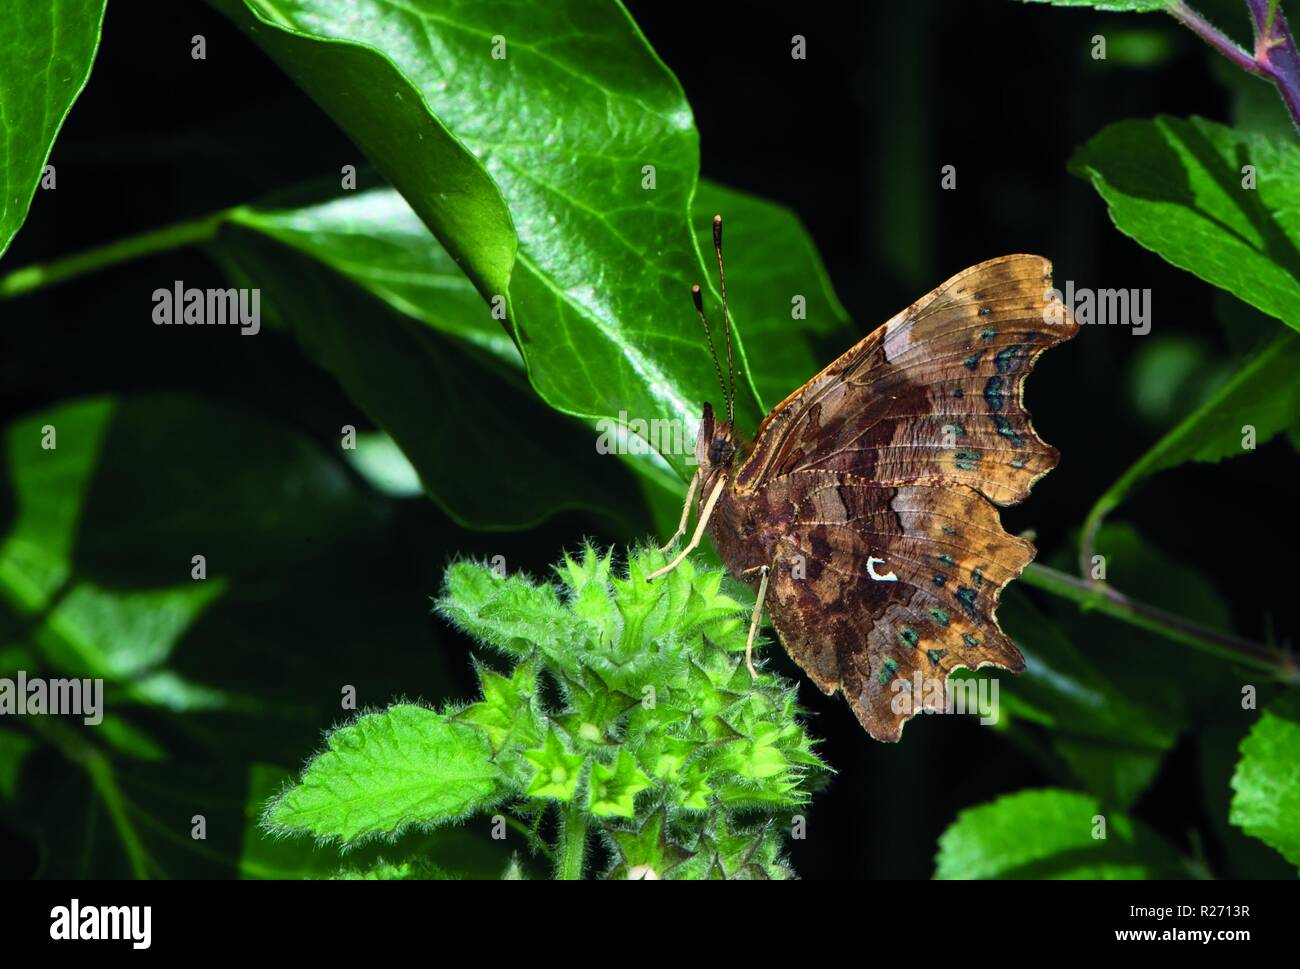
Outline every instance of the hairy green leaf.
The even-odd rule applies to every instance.
[[[364,868],[351,867],[343,868],[332,877],[336,880],[397,881],[448,880],[454,877],[438,867],[420,860],[411,860],[402,862],[379,862]]]
[[[1231,804],[1230,821],[1251,835],[1269,844],[1294,865],[1300,868],[1300,828],[1296,820],[1300,815],[1300,692],[1292,690],[1262,711],[1259,720],[1241,745],[1241,757],[1231,783],[1234,793]]]
[[[411,826],[433,826],[460,818],[504,794],[500,771],[492,761],[488,740],[480,730],[450,721],[444,714],[413,705],[397,705],[381,713],[369,713],[330,734],[326,750],[309,763],[298,782],[269,805],[263,822],[270,832],[280,834],[310,834],[319,839],[335,839],[346,844],[376,837],[392,838]]]
[[[250,768],[238,875],[248,879],[324,879],[346,874],[364,873],[387,864],[425,866],[460,877],[494,880],[509,862],[511,850],[522,846],[507,840],[494,840],[487,829],[475,830],[462,827],[431,830],[411,830],[394,841],[376,840],[369,844],[344,846],[301,839],[268,836],[261,824],[268,802],[294,780],[290,770],[254,762]]]
[[[47,0],[43,2],[6,4],[3,29],[0,33],[0,257],[4,253],[25,219],[56,137],[75,101],[86,84],[98,48],[106,0]]]

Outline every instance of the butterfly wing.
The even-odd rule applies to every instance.
[[[1017,671],[1024,669],[1023,655],[998,627],[994,615],[1000,591],[1034,556],[1032,544],[1003,532],[994,506],[967,487],[941,484],[884,487],[844,473],[810,470],[783,476],[764,491],[762,499],[776,522],[773,563],[767,600],[769,616],[790,655],[826,694],[842,690],[863,727],[877,740],[898,741],[905,721],[918,710],[925,696],[915,696],[917,671],[925,681],[944,681],[954,669],[994,665]]]
[[[754,491],[775,478],[801,470],[843,471],[886,485],[932,480],[963,484],[1004,506],[1024,499],[1033,483],[1055,465],[1058,453],[1037,436],[1023,403],[1023,383],[1036,358],[1047,348],[1072,337],[1079,328],[1052,289],[1051,262],[1039,256],[1013,255],[985,262],[960,273],[878,328],[775,408],[759,428],[754,449],[734,477],[737,492]]]
[[[994,615],[1000,591],[1033,559],[1034,546],[1003,531],[994,504],[1018,503],[1057,460],[1057,452],[1037,436],[1023,403],[1023,380],[1042,351],[1075,335],[1078,327],[1052,290],[1050,263],[1039,256],[1015,255],[982,263],[954,277],[865,338],[778,406],[759,428],[754,449],[732,479],[735,502],[761,511],[751,519],[766,523],[762,539],[774,555],[767,610],[787,650],[825,693],[842,689],[863,726],[877,739],[895,741],[924,697],[898,702],[899,692],[915,688],[915,674],[944,681],[953,669],[993,665],[1019,672],[1025,664],[1019,651],[999,629]]]

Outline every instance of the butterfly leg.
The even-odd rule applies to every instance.
[[[672,536],[659,550],[665,553],[681,537],[686,533],[690,517],[690,513],[694,500],[701,473],[697,470],[690,483],[682,512],[680,523],[676,531]]]
[[[746,646],[746,663],[753,680],[757,680],[758,674],[752,662],[752,650],[761,619],[763,606],[768,585],[768,579],[770,570],[770,566],[762,566],[761,571],[761,579],[751,620]]]
[[[721,477],[702,509],[698,520],[696,529],[689,542],[670,563],[647,576],[647,583],[672,571],[679,566],[684,559],[699,546],[703,538],[704,532],[716,504],[722,493],[727,482],[727,478]]]

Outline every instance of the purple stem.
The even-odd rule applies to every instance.
[[[1300,58],[1280,3],[1275,4],[1271,20],[1269,0],[1246,0],[1255,27],[1256,43],[1255,60],[1276,85],[1296,125],[1300,129]]]
[[[1212,47],[1240,69],[1259,76],[1267,76],[1251,54],[1240,47],[1229,37],[1181,0],[1168,7],[1169,13],[1203,39]]]
[[[1253,55],[1239,46],[1230,38],[1182,0],[1167,7],[1169,13],[1199,36],[1223,56],[1242,70],[1273,82],[1290,114],[1294,124],[1300,131],[1300,59],[1279,3],[1270,20],[1270,0],[1246,0],[1254,27],[1255,50]]]

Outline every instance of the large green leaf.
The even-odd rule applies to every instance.
[[[43,2],[7,4],[3,13],[4,25],[0,33],[0,257],[5,252],[25,218],[57,134],[88,79],[98,47],[106,0],[47,0]]]
[[[1231,823],[1231,803],[1235,794],[1230,785],[1241,760],[1240,745],[1250,731],[1260,720],[1259,709],[1243,709],[1240,700],[1224,704],[1219,717],[1207,721],[1196,734],[1202,815],[1209,820],[1207,833],[1220,845],[1220,856],[1215,865],[1215,876],[1224,879],[1282,879],[1295,877],[1296,869],[1274,849]],[[1270,688],[1261,684],[1260,701],[1268,694]]]
[[[412,826],[432,826],[459,818],[505,793],[504,777],[492,760],[492,752],[485,734],[426,708],[399,704],[382,713],[366,714],[329,735],[328,749],[307,765],[298,784],[288,789],[269,806],[263,822],[272,833],[302,834],[349,843],[376,837],[392,837]]]
[[[1151,121],[1126,121],[1110,125],[1078,150],[1071,162],[1071,171],[1090,180],[1107,204],[1115,226],[1143,246],[1296,329],[1300,329],[1300,198],[1300,148],[1292,143],[1232,129],[1198,118],[1183,120],[1163,116]],[[1257,188],[1245,188],[1244,166],[1254,165]]]
[[[1279,851],[1290,862],[1300,868],[1300,769],[1300,692],[1293,690],[1263,710],[1258,721],[1241,745],[1241,759],[1232,780],[1231,822]]]
[[[690,217],[698,170],[698,135],[684,93],[615,0],[571,0],[513,8],[508,18],[491,5],[441,0],[290,0],[273,4],[247,0],[257,17],[222,0],[220,6],[249,28],[267,51],[343,124],[454,255],[446,229],[424,211],[425,203],[456,210],[456,194],[412,191],[404,169],[439,170],[412,122],[367,109],[371,120],[392,133],[388,143],[364,142],[340,107],[326,101],[320,89],[337,88],[369,106],[394,97],[387,70],[376,80],[349,72],[343,85],[335,74],[361,50],[381,52],[415,86],[442,128],[475,155],[503,195],[520,240],[506,290],[499,278],[478,288],[485,296],[508,295],[510,324],[534,385],[552,407],[578,416],[680,419],[693,431],[703,400],[717,398],[711,364],[703,350],[688,293],[691,284],[713,279],[696,243]],[[761,416],[738,343],[738,410],[743,423],[752,427]],[[688,472],[684,454],[667,457],[683,476]]]
[[[161,700],[156,676],[181,634],[223,589],[222,579],[199,583],[189,579],[190,555],[176,557],[170,583],[113,590],[104,579],[77,574],[72,554],[86,551],[76,535],[117,404],[109,398],[100,398],[51,410],[12,426],[6,435],[6,454],[17,512],[16,519],[0,544],[0,596],[18,615],[30,618],[33,639],[41,646],[47,661],[59,668],[122,682],[129,691]]]
[[[1083,547],[1091,550],[1096,531],[1107,514],[1125,500],[1144,480],[1159,471],[1188,461],[1213,462],[1244,453],[1245,428],[1252,428],[1256,446],[1294,426],[1300,413],[1300,337],[1286,332],[1264,348],[1250,355],[1236,373],[1132,465],[1094,504],[1083,527]]]
[[[356,192],[316,204],[291,209],[241,208],[230,213],[231,222],[267,236],[315,260],[389,305],[393,310],[488,353],[517,368],[522,359],[509,336],[476,291],[472,283],[398,191],[385,187]],[[247,265],[245,269],[256,282],[257,274]]]
[[[312,29],[310,12],[297,4],[256,2],[251,11],[242,0],[209,0],[250,35],[342,127],[372,162],[402,193],[485,297],[508,293],[518,240],[501,192],[481,165],[431,111],[425,95],[403,71],[403,65],[380,45],[327,41]],[[341,20],[356,15],[358,23],[375,11],[350,11],[350,0],[320,5]],[[392,16],[374,20],[375,30],[393,21]]]
[[[962,812],[940,838],[935,875],[936,879],[1141,879],[1186,877],[1189,873],[1175,852],[1155,833],[1119,812],[1105,811],[1094,797],[1061,789],[1023,790]]]
[[[629,535],[644,528],[639,503],[628,499],[628,482],[610,458],[594,453],[595,429],[538,413],[510,375],[522,365],[519,353],[466,278],[397,192],[383,187],[295,209],[237,209],[229,217],[241,229],[254,230],[293,252],[261,243],[244,232],[222,232],[217,248],[229,268],[249,285],[260,286],[279,317],[372,419],[389,431],[418,470],[429,493],[456,519],[478,528],[522,527],[565,507],[605,511]],[[749,363],[756,384],[776,400],[804,382],[819,368],[812,340],[822,338],[843,350],[852,338],[812,241],[789,209],[705,182],[695,202],[697,221],[707,237],[712,212],[726,213],[732,299],[741,309],[752,348]],[[661,532],[671,531],[680,507],[680,480],[651,454],[622,454],[638,475]],[[404,322],[405,316],[460,342],[464,353]],[[387,311],[347,291],[344,279],[386,304]],[[471,437],[465,434],[463,414],[474,414],[482,426]],[[697,323],[692,335],[702,357],[707,351]],[[303,255],[330,270],[335,280],[303,261]],[[794,297],[802,297],[801,318],[791,319]],[[682,449],[692,447],[692,435],[683,428]]]

